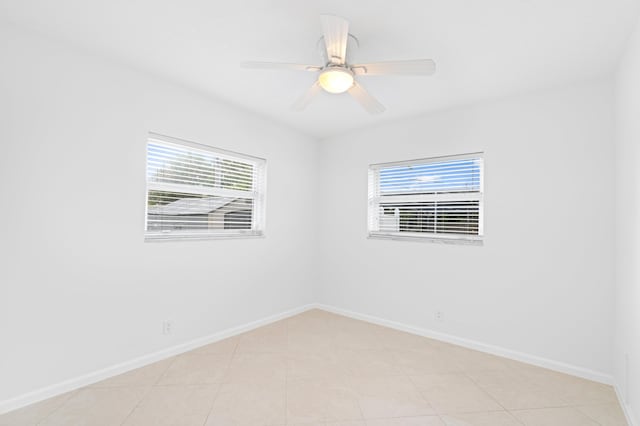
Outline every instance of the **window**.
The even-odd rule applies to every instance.
[[[200,239],[259,236],[263,235],[264,208],[265,160],[150,133],[147,144],[147,183],[146,240],[169,239]]]
[[[369,236],[374,238],[445,240],[467,242],[480,242],[483,234],[483,158],[481,153],[465,155],[370,165],[369,170],[369,191],[368,226]]]

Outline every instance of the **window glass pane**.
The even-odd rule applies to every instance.
[[[182,184],[251,191],[253,184],[253,165],[248,163],[219,157],[212,153],[207,153],[154,143],[148,143],[147,175],[148,181],[152,182]]]
[[[155,230],[160,231],[230,229],[251,229],[251,224],[253,200],[249,199],[208,196],[173,192],[149,191],[147,216],[147,230],[151,231]],[[228,214],[241,212],[242,216]]]
[[[482,236],[483,231],[482,220],[483,196],[483,157],[475,154],[455,157],[417,160],[398,163],[379,164],[370,166],[369,177],[369,231],[371,236],[382,237],[430,238],[471,239]]]
[[[262,234],[264,195],[264,160],[207,147],[170,138],[152,136],[147,143],[147,200],[146,239],[209,238],[235,236],[257,236]]]
[[[224,229],[251,229],[252,214],[252,210],[239,210],[230,212],[224,214]]]
[[[428,193],[468,192],[480,190],[480,163],[475,159],[460,160],[384,168],[380,168],[380,194]]]
[[[473,201],[439,202],[435,201],[432,202],[416,202],[402,203],[384,202],[380,203],[380,231],[391,232],[403,232],[449,234],[477,235],[479,228],[479,201]]]

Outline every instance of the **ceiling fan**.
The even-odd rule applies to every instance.
[[[338,16],[323,14],[321,20],[323,35],[320,40],[323,45],[321,49],[324,66],[309,65],[293,63],[259,62],[245,62],[240,65],[246,68],[279,69],[314,72],[318,74],[318,78],[305,94],[292,105],[292,109],[300,111],[304,109],[321,90],[334,94],[347,92],[367,111],[372,114],[381,113],[386,109],[356,81],[356,76],[377,75],[432,75],[435,71],[435,62],[430,59],[424,59],[353,64],[349,62],[347,45],[354,42],[357,46],[358,41],[353,35],[349,34],[349,22],[345,19]]]

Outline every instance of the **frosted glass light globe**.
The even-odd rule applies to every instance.
[[[345,68],[333,67],[335,68],[329,68],[325,70],[319,75],[318,82],[321,87],[327,92],[335,94],[343,93],[352,87],[354,83],[353,75],[351,71]]]

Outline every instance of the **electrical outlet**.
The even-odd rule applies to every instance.
[[[162,331],[164,335],[171,335],[173,330],[173,322],[170,320],[164,320],[162,324]]]
[[[436,321],[438,321],[442,322],[444,319],[444,313],[441,311],[436,311],[435,316]]]

